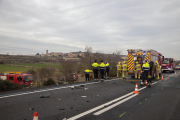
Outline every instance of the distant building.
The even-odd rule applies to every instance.
[[[46,54],[48,54],[48,50],[46,50]]]

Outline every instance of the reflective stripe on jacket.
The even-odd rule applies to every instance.
[[[136,70],[141,70],[141,65],[139,64],[136,65]]]
[[[88,70],[87,68],[84,72],[85,74],[89,74],[90,72],[89,68]]]
[[[105,67],[109,66],[109,63],[104,64],[107,66]]]
[[[142,70],[149,70],[150,68],[150,67],[149,63],[144,63],[146,64],[143,64]]]
[[[119,64],[117,64],[117,70],[121,70],[121,65]]]
[[[97,63],[93,63],[92,66],[94,69],[95,69],[99,67],[99,64]]]
[[[101,69],[105,69],[106,66],[103,62],[99,65]]]
[[[127,64],[123,64],[122,66],[122,70],[127,70]]]
[[[156,70],[160,70],[159,65],[160,64],[156,64]]]

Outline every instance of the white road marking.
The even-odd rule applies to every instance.
[[[134,97],[138,95],[139,94],[135,94],[131,96],[120,101],[108,107],[97,112],[92,115],[99,115],[117,106],[118,105],[119,105],[125,102]]]
[[[71,86],[76,86],[83,85],[87,85],[101,83],[99,82],[94,82],[90,83],[82,83],[77,85],[73,85],[69,86],[56,88],[48,89],[38,90],[34,90],[34,92],[28,92],[19,94],[11,95],[4,96],[0,97],[0,98],[4,98],[16,96],[22,95],[35,93],[49,91],[59,89],[67,88],[71,88]],[[116,80],[118,79],[113,79],[111,80],[107,80],[110,81]]]
[[[118,98],[113,100],[101,105],[87,111],[77,115],[66,120],[74,120],[84,116],[95,111],[104,107],[105,106],[107,106],[122,99],[135,93],[131,92],[127,94]],[[142,87],[144,88],[139,89],[139,91],[146,88],[147,87]]]
[[[105,110],[104,109],[103,110],[101,110],[102,113],[104,111],[104,112],[107,111],[107,109],[110,109],[118,105],[117,104],[119,105],[120,104],[136,96],[137,94],[135,94],[133,92],[131,92],[127,94],[116,99],[108,102],[106,103],[91,109],[85,112],[79,114],[66,120],[74,120],[79,118],[85,116],[85,115],[89,114],[99,109],[103,108],[104,106],[108,106],[108,105],[112,104],[112,105],[106,108],[105,108]],[[147,87],[140,88],[138,91],[144,90],[143,89],[147,88]],[[130,96],[130,97],[127,98],[123,100],[120,99],[122,99],[128,96]],[[118,103],[112,104],[113,103],[117,101],[119,101]],[[154,82],[152,85],[157,83],[157,82]],[[100,112],[97,112],[98,115]],[[133,96],[132,94],[134,94]],[[132,95],[131,97],[130,95]],[[119,100],[121,100],[120,102]],[[96,115],[96,114],[95,115]]]
[[[75,116],[68,119],[66,120],[74,120],[86,115],[95,111],[104,107],[105,106],[109,105],[113,103],[126,97],[133,94],[133,92],[131,92],[123,96],[113,100],[101,105],[87,111]]]

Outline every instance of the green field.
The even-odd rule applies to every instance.
[[[24,71],[24,72],[28,70],[28,69],[32,69],[31,68],[21,67],[12,66],[8,65],[4,65],[0,64],[0,71],[1,73],[6,71],[13,72]]]
[[[59,68],[59,64],[57,63],[44,63],[32,64],[24,63],[20,63],[18,64],[11,64],[14,65],[21,65],[26,66],[39,67],[50,67]]]

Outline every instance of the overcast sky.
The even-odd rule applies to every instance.
[[[21,54],[30,54],[43,53],[47,50],[50,52],[64,52],[62,53],[71,52],[84,51],[85,46],[91,46],[94,52],[99,51],[110,53],[122,50],[122,54],[127,55],[127,49],[153,49],[161,53],[166,57],[173,57],[176,59],[180,60],[180,0],[107,0],[0,0],[0,53]]]

